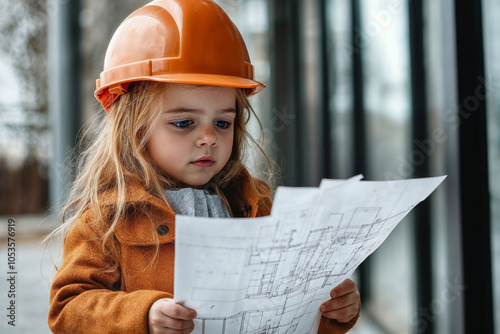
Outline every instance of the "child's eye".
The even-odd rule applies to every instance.
[[[170,123],[177,127],[182,128],[188,127],[188,126],[192,124],[192,121],[188,120],[184,120],[182,121],[178,121],[172,122]]]
[[[216,120],[215,125],[223,129],[226,129],[230,127],[231,123],[227,121],[217,121]]]

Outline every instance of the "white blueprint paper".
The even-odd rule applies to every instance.
[[[346,180],[323,180],[319,188],[299,188],[279,187],[275,196],[271,216],[258,218],[224,218],[220,219],[176,216],[176,242],[174,292],[175,301],[197,311],[194,333],[212,334],[259,333],[316,333],[320,318],[319,305],[328,299],[330,290],[350,276],[366,257],[376,250],[394,228],[416,205],[427,197],[446,177],[440,177],[394,181],[361,181],[362,175]]]

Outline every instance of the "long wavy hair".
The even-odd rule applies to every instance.
[[[76,178],[71,189],[70,194],[60,216],[61,224],[48,238],[58,235],[65,237],[73,223],[87,210],[93,213],[93,221],[103,233],[102,240],[102,251],[116,262],[117,243],[114,232],[122,218],[131,212],[125,200],[127,189],[132,180],[139,182],[148,192],[168,203],[165,193],[165,189],[177,187],[177,182],[159,168],[148,152],[148,142],[152,130],[160,115],[162,96],[170,83],[142,81],[130,84],[128,92],[120,97],[107,113],[102,109],[90,122],[91,126],[85,130],[79,144],[82,153],[78,157],[76,168]],[[248,209],[239,180],[244,165],[242,161],[249,141],[262,153],[267,171],[267,182],[271,179],[271,166],[268,158],[257,140],[253,139],[246,129],[252,114],[257,120],[262,133],[262,125],[249,102],[244,89],[236,89],[236,113],[232,153],[227,164],[205,187],[220,196],[233,217],[245,217],[248,213]],[[102,206],[98,199],[100,194],[111,189],[117,194],[117,201],[111,212]],[[255,189],[264,193],[270,189]],[[153,218],[150,219],[153,227]]]

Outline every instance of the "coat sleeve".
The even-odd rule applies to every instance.
[[[54,333],[148,333],[148,315],[149,309],[154,302],[161,298],[172,298],[171,294],[165,292],[149,290],[144,290],[127,293],[119,290],[121,280],[119,270],[109,271],[104,270],[109,264],[101,250],[99,235],[87,225],[77,220],[65,239],[63,264],[56,275],[52,284],[50,294],[50,308],[48,318],[48,325]]]

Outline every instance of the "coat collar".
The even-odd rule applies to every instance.
[[[244,168],[241,169],[241,178],[243,185],[243,191],[248,203],[252,208],[250,215],[250,217],[255,217],[258,208],[258,204],[261,199],[265,197],[270,197],[272,193],[271,188],[264,181],[252,177],[248,171]],[[125,194],[125,203],[131,205],[137,205],[146,204],[151,205],[165,212],[168,216],[175,215],[167,203],[155,196],[147,192],[145,188],[136,180],[131,180],[129,185]],[[118,198],[117,190],[115,188],[104,191],[99,197],[100,203],[105,207],[113,206],[116,205]]]
[[[125,202],[127,206],[133,206],[137,208],[144,208],[149,207],[157,212],[154,221],[150,221],[150,216],[141,209],[132,217],[126,217],[114,231],[116,236],[121,243],[138,246],[143,246],[154,245],[158,243],[165,244],[174,242],[175,238],[175,214],[165,201],[147,192],[145,188],[137,181],[131,181],[127,188],[125,195]],[[242,189],[248,204],[251,208],[248,217],[256,217],[259,207],[259,202],[265,197],[271,196],[271,189],[264,181],[253,178],[246,169],[242,169],[238,183],[242,181]],[[118,198],[118,194],[116,189],[110,189],[99,195],[99,201],[103,207],[111,208],[117,204]],[[164,234],[157,233],[158,229],[168,230],[168,233]]]
[[[147,192],[145,188],[136,180],[131,180],[127,188],[125,195],[125,203],[133,205],[145,203],[151,204],[159,208],[166,209],[171,211],[167,204],[159,198]],[[112,188],[107,190],[100,195],[99,196],[99,200],[102,205],[106,207],[116,205],[118,200],[118,192],[116,188]]]

